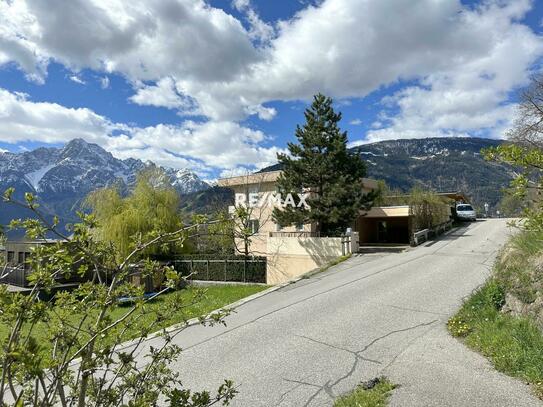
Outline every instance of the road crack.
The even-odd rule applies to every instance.
[[[284,381],[297,384],[298,385],[282,394],[277,405],[279,406],[285,399],[287,395],[296,389],[302,386],[309,386],[317,389],[306,401],[303,406],[307,407],[320,393],[325,392],[331,400],[335,400],[338,395],[334,390],[336,386],[353,375],[357,369],[361,361],[365,361],[377,364],[382,364],[382,362],[364,357],[362,354],[370,349],[379,342],[393,335],[406,332],[420,328],[429,326],[439,321],[438,318],[430,321],[395,330],[390,331],[370,341],[359,350],[352,350],[328,343],[324,341],[301,335],[296,335],[298,337],[317,344],[349,353],[353,356],[353,362],[350,369],[345,374],[334,381],[329,380],[323,385],[316,383],[283,377]],[[391,363],[381,370],[384,371]],[[403,352],[402,350],[395,358]],[[410,340],[408,347],[412,342]],[[417,339],[421,336],[417,336]]]

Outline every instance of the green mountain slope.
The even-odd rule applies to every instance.
[[[512,171],[510,167],[484,160],[480,153],[481,149],[499,145],[504,141],[475,138],[432,138],[426,139],[387,141],[354,147],[352,151],[361,155],[367,163],[369,177],[385,180],[389,186],[406,191],[416,185],[439,191],[461,191],[469,195],[474,205],[481,207],[486,201],[492,207],[496,206],[501,198],[503,189],[509,185],[512,177]]]
[[[510,167],[503,165],[485,161],[480,153],[481,149],[499,145],[504,141],[479,138],[450,138],[435,138],[385,141],[363,145],[351,148],[352,152],[360,155],[367,163],[368,178],[383,179],[391,188],[406,191],[417,185],[440,192],[453,191],[460,191],[465,193],[470,197],[473,204],[481,208],[486,201],[494,209],[502,197],[502,189],[509,185],[512,177],[512,171]],[[269,171],[279,169],[279,165],[274,165],[261,171]]]

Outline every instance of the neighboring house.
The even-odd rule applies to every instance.
[[[30,261],[32,256],[33,249],[39,246],[59,243],[59,240],[51,239],[36,239],[38,240],[7,241],[0,248],[0,258],[4,261],[0,261],[0,284],[7,284],[13,286],[25,288],[29,286],[28,277],[34,271],[31,267]],[[160,278],[158,282],[149,276],[143,277],[141,271],[135,271],[128,276],[129,281],[136,285],[142,285],[146,292],[151,292],[163,282]],[[92,273],[81,275],[73,271],[69,277],[60,275],[56,277],[57,287],[73,287],[84,281],[90,279]],[[75,271],[79,264],[72,264],[74,271]],[[108,275],[103,275],[103,280],[108,280]]]
[[[255,233],[251,238],[251,253],[263,255],[267,253],[266,242],[266,237],[318,237],[316,231],[316,224],[304,224],[282,227],[274,221],[272,214],[273,210],[276,205],[269,205],[268,200],[272,194],[277,193],[277,180],[281,172],[280,170],[267,172],[251,174],[229,178],[220,179],[217,184],[222,187],[230,187],[234,192],[236,203],[243,202],[248,203],[252,197],[257,196],[263,202],[252,205],[248,204],[251,217],[251,227]],[[377,181],[370,179],[364,179],[363,182],[365,191],[370,192],[378,188]],[[240,248],[241,244],[237,242],[238,253]],[[235,209],[233,206],[229,208],[231,212]]]
[[[53,242],[42,240],[14,241],[7,241],[5,243],[3,249],[3,257],[5,262],[9,265],[15,267],[22,267],[28,269],[28,265],[27,261],[30,260],[31,252],[34,247],[45,244],[49,244]]]
[[[359,242],[361,245],[366,244],[411,244],[414,233],[421,229],[414,220],[415,216],[415,208],[407,204],[400,204],[396,205],[372,207],[370,211],[361,211],[360,215],[355,222],[354,228],[359,234]],[[458,203],[464,203],[468,202],[467,197],[460,193],[452,192],[450,193],[437,193],[442,202],[442,209],[436,223],[440,224],[448,222],[451,218],[452,214],[451,209]],[[388,201],[400,203],[409,201],[409,195],[399,196],[388,197]]]
[[[59,241],[52,239],[45,240],[41,239],[34,240],[12,241],[6,241],[0,251],[0,256],[5,264],[5,266],[0,267],[1,274],[0,283],[21,287],[29,287],[28,277],[33,271],[30,264],[32,253],[35,248],[42,245],[49,245],[57,243]],[[76,273],[73,273],[71,277],[67,279],[62,276],[57,277],[58,284],[76,283],[85,279]]]
[[[23,287],[27,286],[27,277],[31,272],[29,262],[33,248],[37,247],[38,245],[51,244],[53,241],[38,240],[16,241],[9,241],[9,240],[4,243],[0,256],[6,265],[5,274],[0,281],[2,283]]]
[[[368,211],[361,209],[359,217],[353,220],[352,229],[359,233],[360,244],[394,243],[401,244],[409,244],[417,227],[413,222],[414,214],[413,208],[405,204],[386,206],[377,206]],[[267,253],[266,244],[266,237],[317,237],[315,224],[294,225],[282,228],[272,219],[273,205],[256,205],[249,209],[251,217],[251,226],[255,234],[251,238],[251,253],[263,255]],[[266,201],[266,194],[274,193],[278,190],[276,183],[281,171],[270,171],[272,172],[257,173],[218,180],[221,187],[229,187],[234,191],[237,202],[243,201],[248,202],[251,196],[255,194]],[[451,214],[449,209],[455,203],[468,202],[467,196],[454,192],[449,193],[438,193],[443,202],[443,211],[442,222],[447,222]],[[368,192],[378,189],[378,181],[371,179],[363,179],[364,189]],[[389,197],[389,201],[396,200],[400,202],[408,200],[407,196]],[[240,245],[238,241],[238,250]],[[231,207],[231,211],[235,208]]]

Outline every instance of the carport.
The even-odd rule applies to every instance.
[[[409,205],[403,206],[374,207],[369,211],[361,213],[355,223],[355,229],[359,234],[359,242],[361,245],[368,244],[409,244],[411,227]]]

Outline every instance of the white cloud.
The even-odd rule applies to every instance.
[[[175,81],[169,77],[165,77],[157,82],[156,85],[142,85],[137,90],[136,94],[130,97],[130,101],[137,104],[170,108],[171,109],[177,109],[186,114],[198,114],[197,106],[194,101],[190,98],[179,93],[176,88]]]
[[[200,123],[186,120],[179,125],[160,125],[147,127],[133,127],[113,122],[89,109],[83,108],[69,108],[53,103],[31,101],[26,94],[13,93],[0,88],[0,140],[12,144],[33,140],[48,143],[62,143],[78,137],[99,144],[120,158],[134,157],[155,162],[159,164],[178,168],[189,167],[205,174],[213,169],[229,169],[244,165],[258,168],[275,163],[278,148],[261,146],[268,140],[263,132],[245,127],[233,122],[210,122]]]
[[[233,7],[239,11],[242,11],[250,6],[250,0],[233,0],[231,4],[232,4],[232,8]]]
[[[512,6],[508,9],[491,6],[465,17],[469,21],[476,19],[482,30],[494,30],[497,39],[484,54],[427,76],[422,80],[420,86],[412,86],[401,90],[385,101],[393,108],[398,108],[400,113],[390,118],[383,128],[368,132],[368,141],[376,141],[387,139],[445,136],[488,135],[495,138],[503,137],[505,131],[511,124],[515,116],[516,105],[508,101],[510,92],[526,84],[532,64],[543,52],[542,40],[534,35],[527,27],[517,24],[512,24],[505,16],[521,16],[521,10]]]
[[[255,39],[263,43],[267,43],[276,36],[275,30],[272,25],[263,21],[258,14],[252,5],[250,0],[232,0],[232,6],[240,12],[243,13],[250,26],[249,35],[252,39]]]
[[[245,111],[248,115],[254,115],[256,114],[260,119],[268,121],[272,120],[276,115],[277,113],[276,109],[263,106],[264,105],[257,105],[255,106],[251,106],[246,108]]]
[[[159,125],[135,130],[132,135],[133,140],[149,146],[160,148],[170,151],[180,152],[185,156],[194,158],[202,161],[208,165],[220,168],[234,168],[239,165],[247,165],[259,168],[272,164],[276,161],[276,153],[282,150],[275,147],[266,148],[259,145],[267,139],[263,132],[240,126],[233,122],[213,122],[199,123],[191,121],[186,121],[181,126]]]
[[[380,126],[369,134],[370,139],[474,134],[483,130],[496,136],[511,116],[513,107],[508,101],[509,93],[525,83],[531,66],[543,55],[543,38],[519,22],[532,5],[530,0],[486,0],[478,6],[467,7],[459,0],[380,1],[364,0],[326,0],[308,6],[291,18],[271,25],[262,21],[249,0],[235,0],[233,6],[241,11],[249,26],[246,30],[240,21],[201,0],[126,1],[118,0],[49,0],[15,0],[0,3],[0,64],[15,61],[33,80],[43,80],[48,62],[55,60],[76,71],[85,68],[125,75],[135,86],[132,102],[176,109],[183,114],[200,114],[209,118],[211,123],[175,126],[177,131],[201,134],[227,123],[233,132],[235,123],[253,114],[270,121],[277,112],[265,104],[274,101],[306,100],[319,90],[342,100],[362,97],[383,86],[410,81],[417,84],[401,90],[390,100],[393,110],[383,106],[385,113],[379,118]],[[149,134],[177,133],[166,127],[155,126]],[[255,163],[254,149],[244,147],[248,161]],[[231,158],[218,160],[232,166],[241,159]]]
[[[17,62],[25,71],[44,76],[45,72],[35,67],[54,59],[71,67],[88,67],[101,70],[121,72],[133,79],[156,80],[168,75],[202,81],[228,80],[246,70],[248,64],[257,60],[258,55],[241,23],[221,10],[209,6],[202,0],[166,0],[158,2],[147,0],[132,2],[113,0],[107,2],[100,0],[50,0],[46,2],[39,0],[15,0],[0,3],[0,44],[12,44],[2,47],[7,57]]]
[[[357,126],[362,124],[362,120],[358,118],[354,119],[349,122],[349,124]]]
[[[432,87],[435,78],[455,76],[460,80],[450,82],[450,92],[455,92],[454,86],[467,86],[478,77],[486,78],[485,85],[493,95],[491,103],[496,109],[507,101],[508,93],[524,83],[532,65],[543,53],[543,39],[518,21],[530,7],[529,0],[519,0],[510,2],[490,1],[477,8],[469,9],[456,0],[426,0],[407,4],[402,0],[383,2],[360,0],[326,0],[318,7],[310,6],[299,13],[291,20],[280,22],[277,37],[262,51],[264,58],[250,66],[249,74],[238,75],[234,80],[202,84],[191,80],[177,79],[178,87],[199,102],[203,114],[215,119],[237,120],[255,112],[254,108],[273,100],[288,100],[309,99],[314,93],[321,91],[341,99],[364,96],[382,86],[405,80],[421,81],[424,87]],[[466,111],[471,120],[477,121],[477,113]],[[517,49],[510,49],[514,43],[520,44]],[[510,58],[511,53],[519,58]]]
[[[101,88],[104,89],[105,89],[109,88],[110,84],[110,80],[108,76],[104,76],[99,79]]]
[[[87,83],[77,75],[72,75],[68,77],[70,78],[69,79],[74,82],[79,84],[84,85]]]
[[[95,142],[101,142],[115,130],[123,130],[124,125],[116,124],[86,108],[68,108],[55,103],[39,102],[34,102],[28,99],[28,95],[20,93],[12,93],[4,89],[0,89],[0,138],[3,142],[14,143],[28,141],[39,141],[47,143],[53,143],[64,142],[79,137]]]

